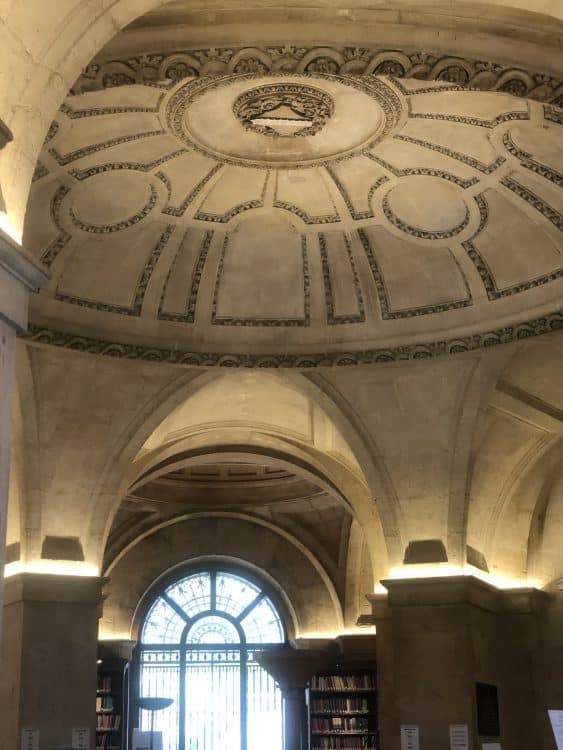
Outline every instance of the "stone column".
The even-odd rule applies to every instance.
[[[332,660],[327,651],[296,649],[289,646],[284,646],[255,654],[256,659],[260,664],[276,681],[282,691],[284,731],[283,744],[284,750],[308,750],[308,727],[306,717],[305,691],[314,675],[331,664]]]
[[[378,682],[383,710],[381,717],[381,746],[387,750],[400,750],[400,725],[419,725],[421,749],[450,750],[449,724],[467,724],[469,731],[471,749],[480,750],[483,737],[479,736],[476,696],[476,682],[494,685],[498,690],[502,750],[520,750],[524,747],[544,748],[538,733],[538,703],[541,693],[536,667],[540,646],[538,635],[538,616],[545,594],[530,589],[502,591],[469,576],[425,579],[391,580],[382,582],[388,591],[387,597],[372,596],[373,621],[377,629]]]
[[[40,265],[26,255],[16,244],[0,231],[0,570],[3,570],[4,562],[9,476],[10,452],[10,409],[13,383],[16,333],[27,328],[28,305],[30,292],[37,291],[47,277]],[[2,590],[3,576],[0,576],[0,605],[2,601]],[[3,143],[0,136],[0,148]]]
[[[23,573],[6,579],[4,596],[4,630],[2,638],[2,668],[0,672],[0,750],[15,750],[21,746],[22,729],[39,729],[41,748],[71,748],[72,728],[88,728],[90,732],[90,747],[94,747],[96,717],[95,712],[97,677],[97,639],[98,621],[101,611],[102,578]]]

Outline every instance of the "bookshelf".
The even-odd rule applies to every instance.
[[[368,670],[344,668],[342,671],[320,674],[314,677],[308,692],[308,702],[310,750],[375,750],[378,746],[377,697],[375,673]]]
[[[122,750],[122,739],[123,719],[122,715],[123,699],[123,666],[118,662],[114,662],[103,659],[98,666],[98,677],[96,695],[96,750]]]

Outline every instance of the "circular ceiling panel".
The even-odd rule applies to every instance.
[[[444,83],[317,72],[310,74],[230,75],[107,89],[68,98],[51,129],[35,173],[24,243],[49,269],[52,281],[31,301],[31,339],[113,355],[199,365],[306,367],[427,357],[499,343],[563,327],[563,229],[560,145],[563,114],[555,105],[531,102],[500,92],[465,91]]]
[[[253,76],[233,76],[216,79],[191,80],[179,87],[168,103],[166,115],[172,131],[184,142],[211,156],[246,166],[273,167],[304,167],[339,158],[372,146],[399,123],[402,111],[400,99],[392,88],[379,79],[317,74],[313,76],[282,75],[265,77],[259,87]]]

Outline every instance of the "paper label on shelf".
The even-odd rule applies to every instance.
[[[72,728],[72,750],[90,750],[90,732],[89,728]]]
[[[468,725],[464,724],[452,724],[450,727],[450,750],[469,750],[469,734]]]
[[[39,729],[31,728],[22,729],[22,737],[21,750],[39,750]]]
[[[419,741],[419,729],[418,725],[401,725],[401,750],[420,750]]]
[[[563,710],[548,710],[548,713],[553,731],[557,747],[557,750],[563,750]]]

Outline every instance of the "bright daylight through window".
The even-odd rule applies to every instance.
[[[281,750],[282,732],[281,694],[274,681],[254,659],[254,652],[285,642],[284,628],[274,604],[258,585],[235,574],[218,570],[209,570],[191,575],[167,587],[155,600],[149,610],[142,628],[139,656],[140,696],[169,697],[174,699],[173,705],[155,716],[155,730],[163,733],[163,750],[261,750],[266,746],[271,750]],[[140,728],[150,729],[150,715],[141,711]]]

